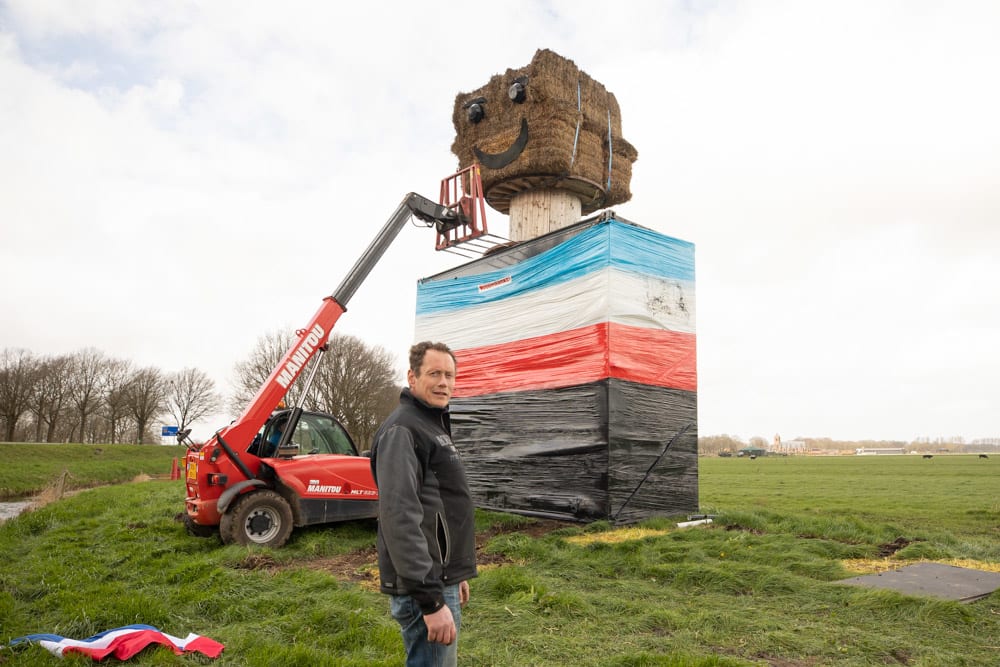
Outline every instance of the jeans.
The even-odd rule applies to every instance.
[[[444,588],[444,598],[453,615],[456,628],[456,640],[448,646],[438,643],[427,642],[427,629],[418,605],[409,595],[390,595],[390,609],[392,617],[400,624],[403,641],[407,656],[405,667],[455,667],[457,663],[458,632],[461,625],[461,610],[458,585],[451,585]]]

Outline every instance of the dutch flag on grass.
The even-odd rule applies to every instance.
[[[156,644],[165,646],[177,654],[195,651],[212,658],[218,657],[224,649],[223,645],[211,639],[192,633],[183,639],[164,633],[152,626],[135,624],[106,631],[85,639],[79,640],[68,638],[53,634],[33,634],[13,639],[8,645],[12,646],[23,643],[37,643],[56,655],[61,656],[67,653],[79,653],[89,656],[96,661],[112,656],[120,660],[127,660],[140,652],[148,646]]]

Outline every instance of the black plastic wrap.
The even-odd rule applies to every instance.
[[[627,523],[655,515],[688,513],[698,511],[697,396],[695,392],[664,388],[617,380],[609,380],[609,463],[608,484],[612,519],[617,523]]]
[[[682,513],[697,510],[697,458],[696,393],[612,379],[557,389],[503,393],[455,399],[451,402],[453,436],[464,461],[474,499],[483,508],[578,521],[605,519],[624,524],[650,516]]]

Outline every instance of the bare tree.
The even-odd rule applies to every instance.
[[[107,424],[106,440],[112,444],[123,441],[128,428],[133,425],[131,405],[133,370],[132,363],[127,360],[115,360],[107,360],[101,382],[101,413]]]
[[[136,435],[135,440],[136,444],[143,444],[147,429],[151,422],[164,411],[166,399],[166,382],[160,370],[154,367],[147,367],[134,372],[128,384],[128,407],[130,415],[135,420]]]
[[[701,454],[715,454],[726,453],[731,454],[743,447],[743,444],[738,438],[725,434],[724,435],[704,436],[698,438],[698,452]]]
[[[69,396],[72,373],[72,358],[67,355],[45,358],[39,364],[37,378],[33,388],[32,408],[35,418],[35,441],[52,442],[56,439],[57,428],[65,417]]]
[[[238,363],[235,368],[236,382],[235,391],[229,406],[233,413],[241,414],[285,354],[299,340],[290,332],[271,332],[259,338],[255,347],[246,361]],[[285,400],[290,404],[297,402],[299,394],[298,383],[291,385]]]
[[[73,376],[70,393],[70,403],[75,413],[79,430],[79,442],[86,442],[89,438],[93,442],[93,434],[88,432],[87,428],[90,417],[99,409],[102,376],[104,372],[108,361],[104,353],[94,348],[84,348],[73,355]],[[70,439],[74,438],[75,427],[70,435]]]
[[[18,423],[23,414],[29,410],[32,403],[33,387],[36,380],[39,363],[30,351],[23,349],[13,349],[5,348],[0,355],[0,416],[5,424],[4,441],[13,442]]]
[[[221,399],[215,388],[215,382],[203,371],[193,368],[186,368],[167,377],[166,409],[173,417],[178,427],[182,431],[195,422],[218,411],[221,406]]]

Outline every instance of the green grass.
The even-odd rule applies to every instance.
[[[931,540],[944,550],[960,535],[967,558],[996,558],[1000,534],[1000,459],[979,459],[974,455],[937,456],[929,461],[913,455],[896,456],[788,457],[762,457],[754,460],[709,458],[700,459],[700,486],[702,511],[724,510],[729,513],[749,512],[766,516],[775,521],[794,519],[807,527],[812,519],[827,532],[838,530],[840,539],[848,539],[855,533],[866,539],[905,537]]]
[[[504,555],[504,564],[483,567],[464,613],[460,655],[461,665],[695,666],[984,665],[1000,663],[1000,592],[970,605],[833,584],[854,574],[844,564],[851,559],[877,559],[880,546],[901,537],[913,541],[892,560],[963,559],[996,566],[1000,561],[1000,468],[996,461],[954,456],[924,460],[906,457],[703,459],[701,465],[702,510],[717,514],[714,525],[678,531],[667,517],[642,522],[644,532],[623,530],[602,523],[568,526],[536,538],[524,531],[534,520],[512,515],[478,512],[477,528],[507,530],[488,541],[486,556]],[[364,584],[332,573],[334,559],[374,544],[372,525],[366,522],[296,531],[288,546],[279,550],[250,549],[187,536],[175,516],[181,510],[182,484],[175,481],[150,481],[93,489],[25,514],[0,528],[0,643],[26,633],[49,632],[80,638],[128,623],[149,623],[178,636],[197,631],[227,645],[218,661],[149,648],[129,665],[402,665],[402,646],[385,597]],[[0,649],[0,665],[64,665],[40,648]]]
[[[0,443],[0,457],[6,464],[0,467],[0,500],[18,499],[32,495],[55,483],[63,472],[68,471],[64,490],[69,490],[128,481],[141,474],[161,475],[170,473],[172,460],[176,457],[181,468],[186,448],[178,446],[130,445],[36,444]]]

